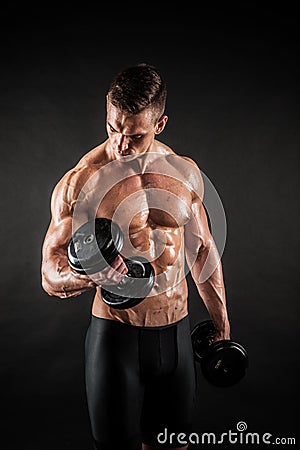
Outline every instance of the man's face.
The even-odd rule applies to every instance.
[[[146,110],[138,114],[134,115],[122,112],[108,101],[107,104],[107,109],[106,126],[109,139],[110,148],[118,159],[124,156],[144,153],[148,150],[153,142],[155,134],[158,132],[159,128],[158,124],[155,124],[153,116],[150,110]]]

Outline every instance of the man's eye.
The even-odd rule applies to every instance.
[[[112,126],[108,124],[109,131],[113,133],[117,131],[112,127]]]
[[[134,140],[138,140],[142,138],[142,135],[134,135],[136,136],[132,136],[133,141]]]

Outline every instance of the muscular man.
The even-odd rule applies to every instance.
[[[217,330],[215,340],[230,339],[230,329],[226,307],[225,291],[220,258],[209,228],[203,202],[203,184],[200,170],[192,159],[178,155],[156,137],[164,130],[168,119],[165,109],[167,91],[165,82],[154,67],[143,64],[124,69],[115,78],[108,89],[106,126],[108,139],[85,155],[78,164],[64,175],[53,190],[51,205],[52,217],[43,245],[42,286],[49,295],[64,298],[75,297],[88,290],[95,289],[91,320],[86,339],[86,388],[93,440],[96,449],[139,449],[148,450],[164,447],[156,437],[166,429],[174,436],[167,448],[188,448],[187,443],[176,437],[181,433],[190,434],[195,394],[195,373],[189,325],[186,267],[187,263],[200,295]],[[92,276],[76,273],[68,264],[67,247],[73,233],[79,226],[96,217],[108,218],[116,222],[124,232],[124,245],[121,252],[110,266]],[[118,284],[128,271],[123,259],[141,254],[150,261],[155,271],[155,283],[149,295],[136,306],[123,310],[110,307],[101,299],[101,285]]]

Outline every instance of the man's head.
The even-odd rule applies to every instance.
[[[110,148],[118,158],[122,156],[144,153],[150,149],[156,134],[157,136],[165,127],[168,117],[164,114],[167,94],[166,84],[156,69],[152,66],[145,64],[140,64],[125,69],[119,73],[111,83],[107,96],[107,130],[110,144]]]
[[[167,93],[166,84],[156,69],[152,66],[145,64],[141,64],[127,68],[119,73],[111,83],[108,93],[108,101],[122,112],[132,114],[137,114],[147,109],[152,112],[154,121],[157,122],[164,113]]]

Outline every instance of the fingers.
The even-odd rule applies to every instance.
[[[118,255],[110,266],[113,270],[112,272],[115,271],[119,272],[121,274],[126,274],[128,271],[127,267],[124,262],[123,258],[119,255]]]
[[[115,258],[115,259],[111,264],[111,265],[106,268],[94,277],[93,278],[97,283],[105,285],[112,284],[119,284],[122,280],[128,271],[128,269],[124,262],[123,258],[119,255]]]
[[[120,255],[118,255],[110,266],[106,269],[107,271],[105,275],[105,277],[109,283],[110,284],[119,284],[122,280],[128,271],[127,267],[124,262],[124,261]]]
[[[96,285],[100,285],[119,284],[127,273],[128,269],[123,259],[119,254],[114,261],[102,271],[91,275],[87,275],[76,273],[73,274],[77,280],[85,281],[87,282],[82,284],[82,288],[86,290],[90,289]],[[68,290],[68,296],[73,295],[71,296],[79,295],[77,292],[79,292],[77,283],[74,283],[74,286],[69,285]],[[82,289],[81,292],[85,292]],[[72,293],[72,288],[74,290]],[[76,291],[76,294],[74,292]]]

